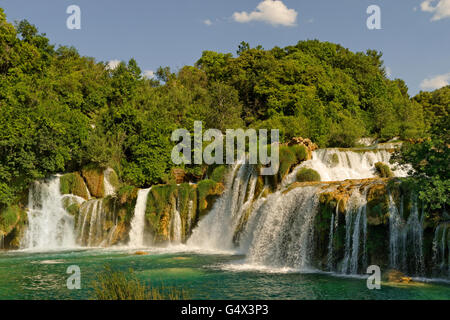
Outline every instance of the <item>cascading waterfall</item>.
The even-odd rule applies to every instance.
[[[181,243],[182,237],[182,223],[180,213],[177,208],[174,208],[172,213],[171,226],[171,244],[177,244]]]
[[[441,223],[436,228],[432,245],[433,253],[432,259],[434,267],[433,274],[436,276],[450,276],[450,232],[449,223]]]
[[[346,274],[356,274],[358,273],[360,258],[360,248],[363,247],[363,268],[365,264],[365,257],[367,234],[367,201],[366,199],[367,195],[365,190],[362,194],[358,190],[354,190],[347,204],[345,220],[346,222],[345,229],[346,233],[345,240],[345,247],[344,256],[341,267],[341,273]],[[361,239],[361,234],[362,236],[362,242]]]
[[[317,211],[318,201],[317,192],[319,187],[306,187],[296,189],[283,196],[280,192],[268,196],[267,199],[259,209],[257,213],[259,217],[252,227],[255,230],[252,232],[253,236],[246,261],[251,264],[279,267],[288,267],[302,270],[310,267],[312,254],[312,242],[314,230],[313,221]]]
[[[143,247],[144,245],[145,218],[145,214],[148,195],[151,189],[152,188],[142,189],[138,191],[138,194],[135,207],[134,214],[133,218],[131,222],[131,228],[129,236],[130,237],[129,246],[132,247]]]
[[[103,173],[104,178],[103,179],[104,185],[104,189],[105,197],[115,195],[115,189],[110,182],[110,174],[112,174],[113,170],[114,169],[108,168],[104,170],[104,175]]]
[[[422,275],[424,271],[423,240],[423,221],[420,219],[416,200],[412,198],[412,206],[408,217],[406,221],[403,217],[403,206],[399,212],[394,201],[392,195],[389,195],[389,214],[390,242],[390,266],[395,269],[398,269],[409,274]],[[401,199],[401,203],[403,203],[403,199]]]
[[[30,188],[28,202],[28,227],[22,240],[21,247],[27,249],[48,250],[62,248],[69,248],[75,246],[74,224],[74,218],[66,212],[63,206],[63,198],[60,192],[60,177],[56,176],[47,181],[35,182]]]
[[[359,206],[353,229],[352,246],[352,252],[350,262],[350,274],[357,274],[358,272],[359,253],[360,247],[360,236],[367,227],[366,213],[367,204],[366,199],[366,194],[364,193],[359,199]],[[363,244],[363,250],[365,250],[365,246],[366,240],[365,234],[363,234],[364,238]]]
[[[77,243],[83,246],[93,247],[100,246],[107,246],[111,244],[112,238],[116,228],[117,222],[113,212],[106,209],[103,203],[103,199],[91,199],[91,200],[84,202],[80,207],[76,228],[77,236]],[[106,228],[109,224],[113,224],[110,228]]]
[[[334,236],[337,231],[339,219],[339,204],[340,202],[338,201],[336,208],[335,214],[331,217],[330,223],[329,242],[328,246],[327,263],[327,267],[330,272],[334,269],[333,265],[334,261]]]
[[[252,165],[246,164],[243,158],[235,164],[226,178],[225,189],[224,193],[216,202],[208,215],[201,220],[189,239],[187,243],[188,246],[197,247],[208,249],[229,250],[233,249],[233,238],[234,232],[241,219],[242,215],[251,203],[254,197],[254,186],[251,182],[250,190],[247,194],[250,179],[256,179],[256,172]]]
[[[385,149],[373,149],[362,152],[349,150],[344,150],[336,148],[327,148],[313,151],[312,155],[312,159],[304,162],[295,168],[292,173],[287,176],[282,183],[284,187],[295,181],[297,172],[302,168],[309,168],[313,169],[319,173],[321,177],[321,181],[340,181],[348,179],[363,179],[377,177],[376,172],[374,167],[376,162],[382,162],[388,164],[391,168],[395,176],[400,177],[406,176],[409,168],[399,168],[389,164],[391,153]]]

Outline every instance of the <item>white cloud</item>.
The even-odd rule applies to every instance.
[[[424,79],[421,83],[420,85],[421,89],[426,90],[433,90],[441,88],[450,84],[450,73],[446,73],[448,74],[437,75],[433,77]]]
[[[155,74],[154,71],[150,70],[146,70],[143,72],[143,76],[146,78],[150,79],[154,78]]]
[[[209,19],[207,19],[203,21],[204,24],[208,26],[211,26],[213,24],[211,20]]]
[[[433,18],[432,16],[431,21],[436,21],[441,19],[448,18],[450,17],[450,0],[426,0],[421,3],[421,10],[425,12],[430,12],[434,13]]]
[[[243,23],[247,23],[253,21],[260,21],[268,23],[274,26],[282,25],[283,26],[296,26],[297,17],[298,13],[293,9],[288,9],[282,1],[278,0],[264,0],[259,3],[255,10],[249,13],[245,12],[246,11],[233,13],[233,18],[236,22]]]
[[[392,71],[390,67],[386,67],[385,69],[386,75],[389,79],[392,75]]]
[[[112,60],[110,61],[109,61],[106,67],[110,70],[114,70],[121,62],[120,60]]]

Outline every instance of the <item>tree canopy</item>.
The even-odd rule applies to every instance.
[[[381,53],[373,50],[355,53],[337,44],[315,40],[301,41],[293,46],[266,50],[259,46],[253,48],[243,41],[236,54],[205,51],[194,66],[185,66],[175,72],[166,67],[158,69],[155,80],[144,77],[134,58],[122,63],[112,70],[106,63],[80,55],[75,48],[55,46],[29,22],[23,20],[15,25],[7,22],[4,12],[0,10],[0,205],[6,205],[16,200],[33,180],[40,179],[55,173],[77,170],[88,164],[113,167],[123,181],[140,187],[167,181],[169,172],[174,165],[169,159],[173,144],[170,140],[171,132],[178,127],[192,130],[194,121],[203,121],[204,128],[256,128],[279,129],[283,140],[296,136],[309,137],[321,146],[353,147],[361,137],[370,136],[385,140],[398,136],[404,139],[426,137],[436,131],[448,128],[448,88],[434,93],[422,93],[411,99],[404,81],[387,79]],[[184,168],[196,175],[203,174],[201,168],[193,165]],[[436,118],[445,121],[439,129],[434,125]]]

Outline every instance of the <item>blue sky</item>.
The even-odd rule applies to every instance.
[[[412,95],[422,89],[429,90],[448,84],[450,80],[450,0],[281,0],[127,0],[0,0],[0,5],[5,11],[9,21],[27,19],[48,36],[54,44],[75,46],[81,54],[94,57],[100,61],[125,60],[135,57],[143,71],[155,70],[160,66],[169,66],[175,70],[185,65],[192,65],[200,57],[203,50],[210,50],[235,53],[240,41],[247,41],[252,46],[261,45],[266,49],[296,44],[299,40],[316,39],[338,43],[355,51],[364,51],[369,48],[383,51],[385,64],[393,78],[405,79]],[[367,7],[374,4],[381,8],[381,30],[370,30],[366,27]],[[67,7],[73,4],[81,8],[81,30],[70,30],[66,27]]]

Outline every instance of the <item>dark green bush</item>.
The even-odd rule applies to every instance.
[[[380,162],[376,162],[375,165],[376,170],[379,176],[383,178],[389,178],[394,176],[389,166],[384,163]]]
[[[320,181],[321,179],[320,174],[316,171],[312,169],[308,168],[301,168],[297,173],[296,178],[297,176],[297,181],[302,182]]]

